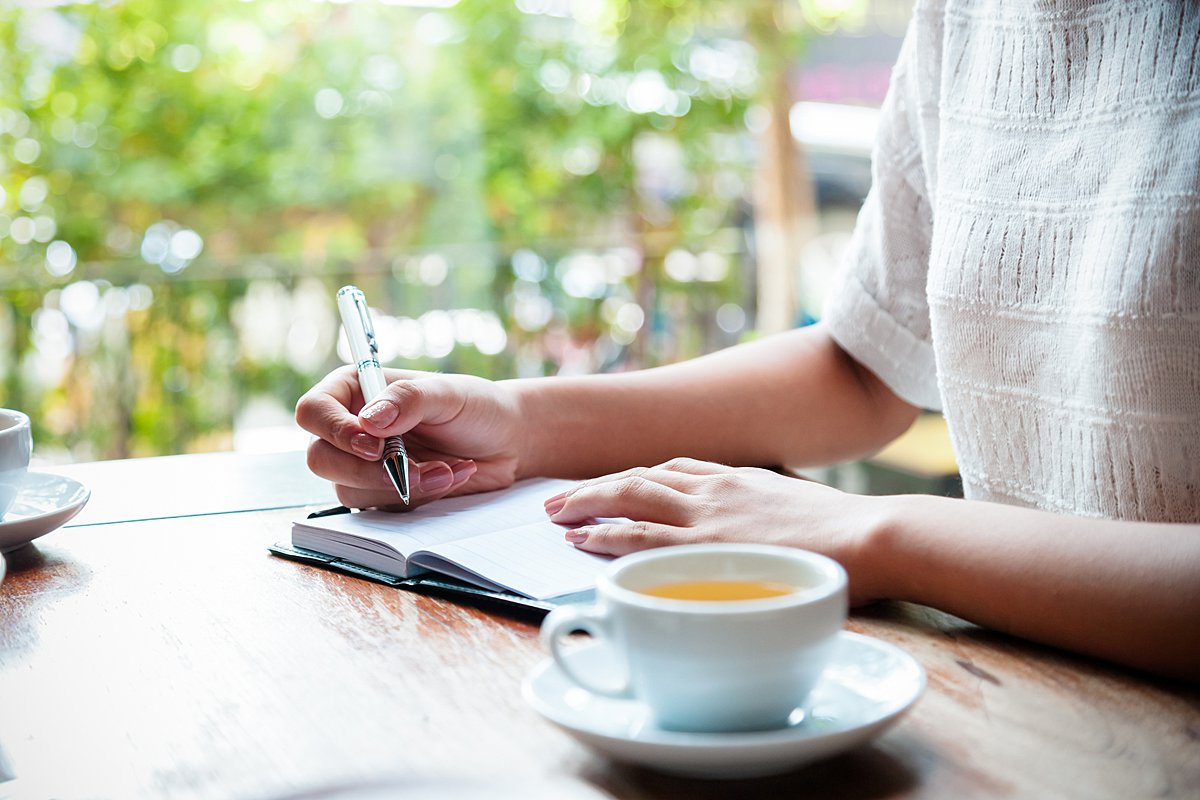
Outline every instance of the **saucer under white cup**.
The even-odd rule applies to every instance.
[[[567,678],[552,659],[546,659],[532,671],[523,684],[524,697],[538,713],[586,745],[615,760],[691,777],[742,778],[779,774],[840,753],[869,742],[896,722],[917,701],[925,686],[925,672],[916,660],[898,647],[870,637],[845,631],[838,634],[836,646],[820,679],[791,725],[775,730],[728,733],[699,733],[663,730],[655,725],[647,708],[637,700],[613,698],[585,690]],[[589,643],[571,651],[567,657],[590,669],[605,669],[606,648]]]
[[[0,521],[0,552],[8,552],[24,546],[33,540],[62,526],[76,515],[86,505],[91,492],[81,483],[71,478],[54,474],[30,471],[26,473],[12,506]]]

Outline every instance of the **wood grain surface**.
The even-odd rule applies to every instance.
[[[82,511],[68,523],[69,527],[117,522],[302,506],[312,504],[338,505],[331,484],[309,472],[303,450],[268,453],[220,452],[92,462],[49,467],[46,471],[76,479],[92,490],[92,496]],[[272,476],[269,485],[264,487],[263,476]]]
[[[944,614],[905,604],[882,604],[852,615],[850,629],[893,642],[911,652],[929,672],[928,691],[907,718],[869,746],[785,776],[749,781],[690,781],[614,764],[587,750],[532,712],[519,695],[521,679],[542,657],[535,622],[382,586],[274,558],[264,548],[286,538],[300,511],[292,508],[62,529],[9,556],[9,575],[0,587],[0,738],[18,778],[0,786],[0,798],[270,798],[323,786],[403,774],[413,781],[465,775],[501,786],[558,777],[578,779],[616,798],[958,798],[963,797],[1194,798],[1200,796],[1200,696],[1194,687],[1175,686],[980,630]]]

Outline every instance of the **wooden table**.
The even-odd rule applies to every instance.
[[[535,714],[520,698],[520,680],[542,657],[535,621],[516,619],[295,564],[267,555],[267,544],[288,538],[290,524],[305,508],[272,508],[287,501],[325,502],[320,483],[293,492],[306,481],[302,456],[293,453],[270,462],[287,474],[221,469],[197,487],[187,516],[140,520],[139,482],[177,482],[212,466],[192,456],[81,468],[76,475],[122,473],[98,506],[128,510],[128,520],[64,528],[9,556],[9,576],[0,587],[0,739],[18,779],[0,785],[0,798],[269,798],[322,786],[400,775],[416,780],[463,775],[504,785],[557,778],[580,780],[616,798],[1120,797],[1200,797],[1200,693],[990,633],[946,615],[907,604],[883,604],[853,615],[849,628],[906,647],[928,670],[929,689],[910,715],[872,745],[788,775],[751,781],[693,781],[615,765],[585,749]],[[233,481],[250,509],[239,513],[227,507]]]

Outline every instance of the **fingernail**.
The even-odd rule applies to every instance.
[[[442,491],[450,487],[454,481],[454,473],[444,464],[424,468],[420,475],[420,488],[425,492],[434,493]]]
[[[586,541],[588,537],[588,533],[581,529],[577,529],[573,530],[570,530],[565,533],[565,537],[568,542],[577,544]]]
[[[472,460],[462,460],[451,465],[452,475],[452,482],[456,485],[465,481],[477,471],[477,464]]]
[[[392,401],[380,400],[369,405],[360,412],[360,417],[370,422],[378,427],[385,427],[396,419],[400,411]]]
[[[566,490],[550,497],[544,503],[547,513],[554,513],[554,511],[560,510],[567,500],[585,484],[581,483]],[[551,510],[553,505],[554,510]]]
[[[352,436],[350,443],[353,450],[357,453],[368,458],[375,459],[379,457],[380,453],[380,442],[377,438],[366,434],[360,433]]]

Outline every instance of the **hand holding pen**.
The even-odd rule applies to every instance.
[[[337,302],[357,373],[365,406],[385,391],[386,384],[378,358],[378,346],[364,294],[356,286],[345,286],[337,292]],[[385,438],[382,459],[384,468],[405,505],[410,504],[410,491],[408,458],[404,443],[400,435]]]
[[[418,506],[445,496],[499,489],[512,484],[521,474],[534,474],[526,459],[538,450],[533,443],[544,425],[524,410],[514,382],[493,382],[475,376],[378,368],[378,344],[369,311],[354,287],[347,287],[338,301],[355,363],[333,370],[297,400],[296,419],[300,427],[314,435],[308,446],[307,463],[312,472],[332,482],[339,502],[346,507],[398,510]],[[408,460],[399,455],[381,468],[379,462],[389,440],[403,434]],[[408,505],[397,498],[404,477],[409,494]]]

